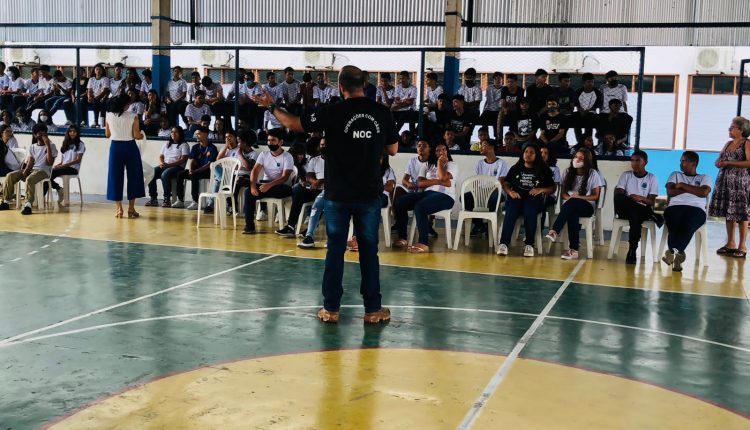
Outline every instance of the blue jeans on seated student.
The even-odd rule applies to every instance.
[[[672,250],[675,249],[683,253],[697,230],[706,223],[706,212],[700,208],[692,206],[682,205],[675,206],[670,206],[665,210],[664,215],[665,223],[668,230],[668,249]]]
[[[578,251],[580,244],[580,225],[579,218],[592,216],[594,212],[594,208],[590,201],[573,198],[566,201],[561,205],[560,212],[551,229],[559,233],[566,223],[568,227],[569,248]]]
[[[305,235],[307,236],[314,237],[316,231],[319,224],[320,218],[324,210],[325,199],[324,198],[324,192],[321,192],[315,199],[311,208],[307,231]]]
[[[505,213],[500,241],[501,244],[509,245],[511,241],[516,222],[519,216],[523,216],[525,233],[525,244],[533,246],[537,227],[537,215],[542,211],[544,203],[544,195],[538,195],[518,199],[508,198],[505,203]]]
[[[277,185],[268,190],[264,193],[260,192],[258,196],[254,196],[251,191],[251,187],[245,188],[244,201],[244,213],[246,225],[253,224],[254,222],[255,210],[256,202],[263,198],[284,198],[292,196],[292,188],[286,184],[280,184],[282,185]],[[259,189],[262,183],[258,183],[257,186]]]
[[[379,276],[378,243],[381,201],[379,197],[365,202],[340,202],[324,199],[324,209],[326,216],[326,227],[328,239],[322,290],[324,298],[324,308],[329,311],[338,311],[343,293],[342,285],[344,265],[344,256],[350,222],[353,218],[354,233],[357,237],[361,277],[360,292],[363,298],[365,308],[365,312],[375,312],[381,308],[381,300]]]
[[[172,186],[171,184],[173,179],[177,179],[179,175],[184,169],[182,166],[174,166],[165,168],[161,168],[159,165],[154,168],[154,177],[148,185],[149,191],[149,196],[154,199],[157,198],[157,181],[161,180],[163,188],[164,199],[169,200],[171,199],[172,191]]]
[[[395,204],[394,209],[398,234],[399,239],[407,239],[408,210],[413,210],[419,236],[418,243],[427,245],[430,226],[428,216],[437,212],[444,210],[451,209],[454,204],[454,199],[449,195],[435,191],[420,192],[405,194],[397,200]]]
[[[64,103],[68,98],[64,96],[53,96],[44,101],[44,108],[49,112],[50,118],[59,110],[63,108]]]

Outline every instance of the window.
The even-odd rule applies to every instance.
[[[710,76],[692,76],[692,82],[691,93],[696,94],[712,94],[712,86],[713,78]]]
[[[735,84],[735,78],[731,76],[715,76],[714,79],[714,94],[734,94]]]
[[[644,75],[643,78],[643,92],[653,92],[654,82],[654,76],[650,75]],[[634,85],[633,89],[635,93],[637,91],[638,81],[637,77],[635,77]]]
[[[675,93],[675,76],[657,76],[655,79],[655,93]]]

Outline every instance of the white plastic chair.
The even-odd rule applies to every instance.
[[[451,234],[452,230],[451,225],[451,218],[452,210],[450,209],[437,212],[431,215],[437,218],[443,219],[445,226],[445,232],[447,248],[451,250]],[[411,246],[413,242],[416,231],[416,221],[414,216],[412,218],[409,235],[408,245]]]
[[[501,203],[502,189],[500,182],[495,177],[487,175],[476,175],[468,178],[462,184],[460,197],[462,208],[459,213],[457,227],[453,249],[457,251],[460,241],[462,227],[464,230],[464,240],[465,246],[469,246],[471,221],[473,219],[478,219],[487,220],[489,224],[488,235],[489,249],[493,249],[496,241]],[[472,196],[474,203],[474,208],[471,210],[466,210],[464,197],[467,193]],[[496,207],[493,211],[489,206],[489,199],[493,192],[497,192],[497,198]]]
[[[623,230],[629,230],[629,221],[626,219],[622,219],[615,217],[613,223],[612,234],[607,258],[611,259],[618,254],[619,247]],[[644,221],[642,225],[641,234],[641,242],[644,245],[650,240],[654,262],[658,262],[658,255],[656,252],[656,224],[652,221]],[[646,246],[641,246],[640,249],[640,257],[644,259],[646,252]]]
[[[599,198],[594,213],[591,217],[582,217],[578,219],[581,226],[581,230],[585,231],[587,254],[587,259],[593,259],[593,253],[595,244],[593,235],[595,228],[595,222],[597,217],[601,217],[601,214],[606,198],[607,185],[603,185],[601,188]],[[566,225],[560,233],[561,243],[566,244],[568,243],[568,233],[567,235],[568,226]],[[548,250],[549,253],[553,244],[551,241]]]
[[[542,231],[543,227],[541,218],[543,214],[540,212],[537,216],[537,227],[535,233],[535,241],[534,239],[535,246],[539,255],[543,255],[544,253],[542,235]],[[514,245],[518,237],[520,230],[520,228],[523,224],[523,217],[519,216],[516,221],[511,239],[511,245]]]
[[[302,205],[300,213],[295,230],[295,234],[300,234],[305,219],[308,218],[307,214],[307,210],[312,208],[312,206],[314,202],[307,202]]]
[[[383,228],[384,240],[386,247],[391,247],[391,228],[390,211],[392,204],[391,199],[389,195],[388,204],[385,208],[381,208],[381,224]],[[350,220],[349,226],[348,239],[352,238],[354,234],[354,227],[353,220]],[[298,231],[302,223],[298,222]],[[308,204],[312,207],[312,202]]]
[[[230,198],[234,208],[234,196],[235,176],[239,170],[240,164],[239,160],[233,157],[227,157],[210,164],[210,171],[209,188],[215,183],[215,172],[218,166],[222,169],[222,174],[218,191],[214,192],[201,192],[198,199],[198,209],[197,226],[200,227],[201,209],[201,202],[210,198],[215,199],[214,210],[214,224],[220,224],[221,228],[226,228],[226,199]],[[236,213],[233,212],[234,228],[236,228]]]
[[[79,175],[64,175],[60,177],[63,181],[63,190],[64,194],[63,199],[63,204],[68,207],[70,203],[70,180],[73,179],[77,180],[79,189],[80,199],[80,204],[83,208],[83,195],[81,181]]]
[[[256,214],[258,209],[257,208],[261,203],[266,203],[268,210],[268,222],[269,228],[272,228],[274,221],[278,221],[279,229],[283,229],[286,224],[287,219],[286,208],[291,205],[292,197],[291,196],[283,198],[274,198],[268,197],[256,200]],[[297,167],[295,166],[292,173],[286,183],[286,184],[291,186],[295,184],[298,173]]]
[[[694,236],[695,248],[695,260],[703,263],[703,267],[708,266],[707,223],[704,223],[696,232]],[[662,229],[662,235],[659,250],[659,256],[664,255],[668,237],[668,229],[665,223]],[[656,258],[655,261],[659,261]]]

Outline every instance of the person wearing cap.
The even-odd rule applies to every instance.
[[[482,99],[482,95],[481,86],[476,81],[477,73],[474,68],[468,68],[464,73],[464,84],[459,89],[457,94],[464,96],[464,109],[471,114],[479,118],[479,109]]]
[[[624,112],[627,112],[627,87],[618,81],[618,72],[611,70],[604,74],[608,82],[600,87],[603,97],[603,104],[601,112],[604,113],[609,113],[610,106],[609,104],[610,100],[615,99],[621,101]]]
[[[545,112],[547,98],[555,93],[555,89],[548,84],[548,74],[546,70],[542,69],[538,69],[535,73],[535,82],[526,88],[526,97],[529,101],[531,112],[536,115],[540,115]]]

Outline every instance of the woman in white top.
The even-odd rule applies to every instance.
[[[184,170],[190,151],[189,145],[185,142],[184,135],[184,131],[181,126],[176,126],[171,129],[170,139],[163,146],[159,158],[159,165],[154,168],[154,177],[148,185],[150,199],[145,206],[158,206],[158,202],[157,181],[162,180],[164,198],[161,207],[171,207],[171,202],[172,180],[177,180],[178,175]]]
[[[418,187],[424,191],[404,195],[395,203],[394,210],[399,240],[395,241],[394,246],[404,248],[407,244],[407,233],[408,211],[413,210],[419,234],[418,242],[407,250],[412,253],[429,253],[428,238],[430,226],[428,216],[434,213],[452,208],[455,201],[456,178],[458,177],[458,165],[453,161],[448,148],[444,142],[438,142],[427,163],[421,170],[419,174]]]
[[[94,127],[99,127],[99,118],[104,116],[106,111],[106,102],[110,93],[110,79],[106,76],[106,72],[102,64],[97,64],[94,68],[94,77],[90,78],[87,84],[86,98],[83,112],[86,113],[90,107],[94,114]]]
[[[3,124],[0,127],[0,177],[4,177],[11,172],[20,169],[20,163],[11,149],[18,148],[17,140],[13,136],[13,131],[10,126]]]
[[[559,215],[546,237],[554,243],[558,233],[567,223],[568,227],[569,249],[560,257],[567,260],[578,258],[580,224],[578,218],[592,216],[599,197],[601,188],[604,184],[597,171],[592,168],[592,154],[588,149],[580,148],[572,158],[570,167],[566,170],[561,189],[561,197],[564,202],[561,206]]]
[[[60,152],[62,161],[53,167],[51,178],[51,185],[53,189],[57,190],[58,194],[58,203],[62,204],[64,195],[62,187],[55,182],[56,178],[67,175],[74,176],[78,175],[82,159],[86,149],[84,144],[80,139],[80,131],[78,126],[74,124],[69,126],[66,132]]]
[[[111,100],[109,111],[106,116],[105,131],[106,137],[111,139],[107,195],[107,199],[115,201],[117,218],[123,218],[123,209],[122,204],[125,169],[128,177],[127,194],[129,202],[128,218],[136,218],[140,215],[135,211],[135,198],[145,197],[145,190],[141,156],[135,139],[143,139],[144,136],[140,129],[139,119],[137,115],[126,111],[130,98],[126,94]]]

